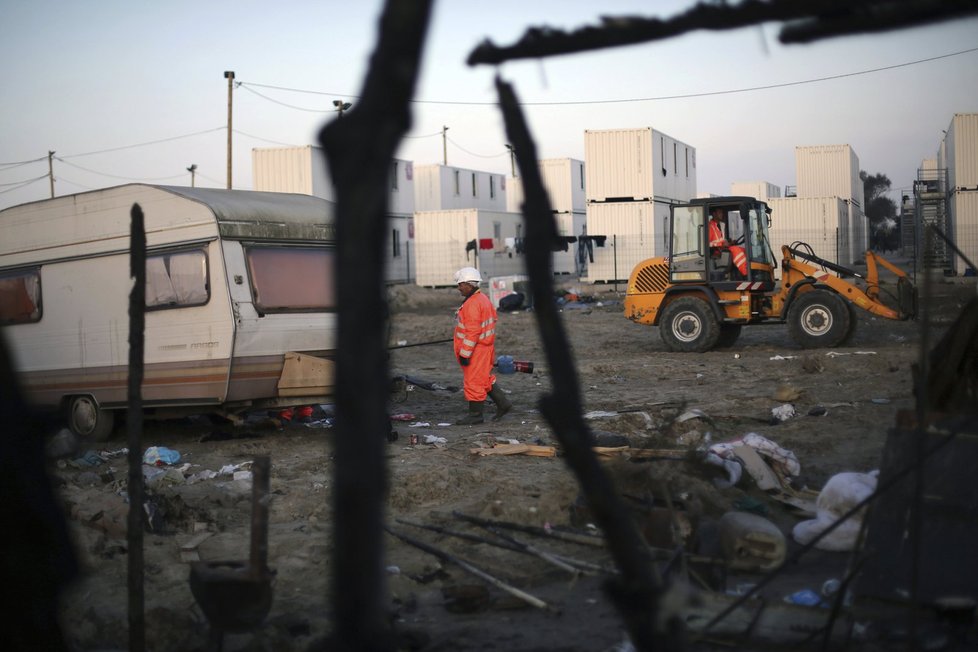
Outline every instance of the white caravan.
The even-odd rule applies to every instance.
[[[131,209],[137,202],[144,213],[147,253],[144,371],[142,398],[149,418],[208,412],[230,417],[244,410],[323,403],[332,392],[336,324],[334,279],[335,233],[332,202],[306,195],[132,184],[15,206],[0,212],[0,322],[25,394],[39,407],[62,409],[72,431],[98,440],[110,436],[115,412],[126,408],[129,348],[130,243]]]

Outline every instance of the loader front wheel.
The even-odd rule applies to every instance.
[[[852,314],[843,299],[833,292],[827,290],[817,289],[799,295],[792,304],[788,314],[788,326],[792,339],[803,348],[835,347],[843,344],[852,333],[851,326]]]
[[[716,346],[720,333],[720,324],[713,310],[706,300],[696,297],[688,296],[676,299],[668,304],[662,313],[659,325],[661,338],[670,351],[683,352],[703,352],[708,351]]]

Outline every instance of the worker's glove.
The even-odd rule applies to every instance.
[[[459,356],[458,361],[459,359],[459,364],[462,366],[469,366],[470,362],[470,358],[467,358]]]

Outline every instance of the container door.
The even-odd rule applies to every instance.
[[[672,229],[670,243],[670,273],[672,282],[706,281],[706,241],[704,211],[704,206],[691,205],[693,206],[674,206],[672,213]]]

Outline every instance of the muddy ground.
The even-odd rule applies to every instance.
[[[475,426],[450,426],[466,409],[461,393],[409,385],[393,388],[391,407],[398,439],[388,445],[389,494],[387,522],[398,531],[433,545],[548,603],[546,609],[533,607],[453,565],[390,536],[385,540],[392,619],[423,650],[612,650],[625,639],[623,625],[601,589],[601,575],[579,575],[514,550],[437,533],[411,524],[435,526],[499,541],[490,531],[460,519],[460,514],[536,527],[596,534],[573,477],[560,457],[477,455],[471,451],[507,440],[557,446],[553,433],[536,408],[551,381],[532,310],[500,314],[497,354],[534,362],[534,372],[498,376],[515,407],[502,421]],[[802,468],[793,485],[818,490],[834,473],[877,469],[884,439],[899,411],[914,408],[911,366],[919,360],[920,323],[882,320],[863,312],[852,344],[836,350],[803,350],[791,342],[785,326],[747,327],[734,347],[702,354],[667,353],[656,330],[623,319],[620,286],[563,284],[559,287],[578,292],[585,301],[567,303],[561,312],[578,371],[587,421],[598,434],[622,436],[631,447],[684,450],[757,433],[794,453]],[[246,474],[209,476],[208,471],[245,471],[255,455],[271,456],[269,564],[275,571],[272,606],[264,623],[253,631],[224,635],[224,650],[306,650],[319,645],[331,629],[327,587],[331,573],[333,433],[325,422],[284,426],[255,414],[246,425],[232,428],[198,420],[147,423],[144,444],[179,451],[180,461],[149,482],[153,530],[144,539],[147,642],[152,650],[207,650],[209,627],[189,587],[189,560],[247,560],[249,553],[251,486]],[[111,457],[124,446],[124,434],[99,447],[106,461],[88,466],[82,451],[51,461],[85,575],[64,595],[63,624],[72,649],[111,650],[127,648],[127,558],[125,542],[125,456]],[[787,536],[802,517],[744,481],[730,489],[719,489],[713,481],[723,473],[694,459],[648,460],[608,459],[604,464],[654,543],[662,537],[663,525],[643,521],[641,500],[670,498],[685,510],[694,524],[741,506],[763,512]],[[456,290],[411,287],[392,287],[392,346],[450,338],[458,295]],[[461,385],[449,343],[392,349],[392,372],[445,386]],[[847,566],[848,554],[816,552],[764,589],[774,600],[803,588],[816,589]],[[601,547],[505,529],[511,538],[578,560],[609,567],[612,561]],[[932,294],[936,336],[975,292],[973,279],[942,280]],[[771,410],[792,402],[797,415],[773,426]],[[721,590],[730,590],[758,576],[729,576]],[[677,417],[693,408],[704,416],[677,424]],[[825,409],[823,416],[807,416],[818,405]]]

